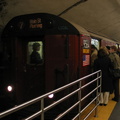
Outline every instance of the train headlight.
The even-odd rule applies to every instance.
[[[54,97],[54,94],[51,94],[47,97],[51,99]]]
[[[12,92],[13,90],[13,88],[10,84],[8,87],[7,85],[7,90],[8,92]]]

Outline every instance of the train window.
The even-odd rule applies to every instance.
[[[28,42],[28,48],[27,59],[27,63],[30,64],[42,64],[43,62],[43,42],[41,41],[37,41],[31,42],[32,41]]]
[[[99,51],[99,46],[100,48],[99,44],[99,40],[92,38],[91,43],[91,44],[95,45],[95,46]]]

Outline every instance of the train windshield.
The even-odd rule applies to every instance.
[[[28,41],[27,49],[28,53],[27,51],[27,64],[42,64],[43,62],[43,42],[41,41],[30,41],[29,43]]]

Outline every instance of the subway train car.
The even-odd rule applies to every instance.
[[[79,78],[89,74],[90,72],[90,54],[91,38],[88,32],[83,28],[73,23],[67,21],[57,16],[51,14],[43,13],[38,13],[34,14],[30,14],[18,16],[9,21],[5,28],[2,34],[3,50],[3,61],[2,65],[4,66],[2,77],[2,99],[8,103],[10,108],[10,106],[18,105],[22,103],[44,94],[78,79]],[[56,99],[55,95],[51,100],[48,96],[48,102],[52,102]],[[89,91],[89,89],[83,91],[84,94]],[[59,96],[58,97],[66,93],[66,91]],[[70,91],[72,90],[68,90],[67,92]],[[86,100],[83,104],[85,104]]]
[[[1,78],[0,83],[1,81],[0,93],[1,105],[4,106],[3,110],[7,109],[16,105],[23,103],[53,90],[67,84],[80,78],[91,73],[90,64],[91,44],[94,44],[98,49],[102,46],[112,45],[116,45],[116,42],[100,36],[89,32],[80,26],[54,15],[46,13],[38,13],[34,14],[30,14],[18,16],[9,21],[5,27],[2,34],[2,41],[1,39],[2,44],[1,51],[0,74]],[[53,96],[53,98],[47,98],[46,104],[48,104],[74,90],[74,88],[70,88],[72,89],[67,90],[62,93]],[[72,98],[68,101],[60,105],[57,109],[62,112],[62,109],[66,108],[77,100],[77,98],[75,95],[74,99]],[[86,89],[84,89],[82,96],[83,96],[90,91],[92,87]],[[87,101],[83,101],[81,106],[85,106],[89,99]],[[85,84],[88,80],[86,79],[81,85]]]

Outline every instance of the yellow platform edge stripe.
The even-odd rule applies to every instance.
[[[113,101],[112,99],[114,96],[112,93],[109,98],[109,102],[108,102],[107,106],[98,106],[97,111],[97,117],[95,117],[95,111],[85,120],[108,120],[117,102]],[[93,105],[89,106],[81,115],[80,120],[84,120],[84,118],[87,114],[93,107]],[[75,119],[78,120],[80,119]]]

